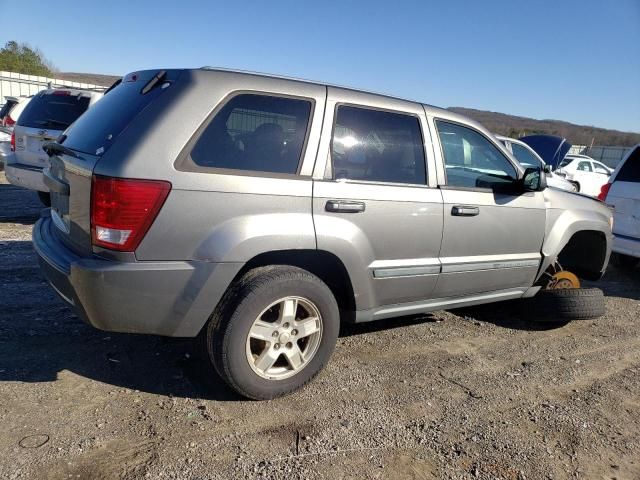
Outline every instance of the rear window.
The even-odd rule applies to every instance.
[[[640,182],[640,147],[636,147],[634,151],[628,157],[616,176],[615,181],[630,182]]]
[[[190,158],[197,165],[203,167],[287,174],[296,174],[301,158],[311,111],[312,103],[306,100],[268,95],[241,94],[232,98],[212,120],[203,132],[191,152]]]
[[[4,118],[10,111],[17,102],[13,100],[7,100],[7,102],[0,109],[0,119]]]
[[[66,147],[77,151],[94,155],[99,155],[103,153],[114,143],[116,139],[138,114],[165,90],[165,85],[169,86],[169,78],[174,71],[167,71],[165,76],[157,83],[156,87],[143,94],[143,90],[159,71],[145,71],[127,75],[126,79],[107,92],[101,100],[96,103],[65,132],[65,136],[62,141]]]
[[[36,96],[32,99],[19,117],[18,124],[26,127],[59,130],[64,130],[76,120],[83,113],[88,109],[90,99],[86,96],[59,94],[55,93],[42,93]]]

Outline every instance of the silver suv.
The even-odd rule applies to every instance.
[[[554,320],[595,317],[603,313],[602,292],[578,289],[579,277],[597,280],[607,267],[611,238],[611,211],[602,203],[584,196],[546,188],[543,170],[524,169],[483,126],[449,111],[401,99],[310,82],[207,68],[188,70],[156,70],[131,73],[64,133],[58,142],[44,145],[52,163],[43,176],[52,194],[52,209],[34,226],[33,239],[43,271],[55,290],[89,323],[103,330],[201,338],[212,366],[235,391],[254,399],[271,398],[295,390],[311,380],[328,360],[337,340],[340,322],[362,322],[536,295],[536,318],[551,313]]]

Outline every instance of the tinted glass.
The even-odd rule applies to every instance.
[[[419,120],[414,116],[347,106],[339,106],[337,113],[332,142],[332,157],[334,177],[358,180],[418,184],[424,185],[426,181],[425,157]]]
[[[232,98],[211,121],[198,140],[191,153],[191,158],[195,164],[206,167],[293,174],[297,172],[307,131],[312,105],[310,101],[264,95],[244,94]]]
[[[636,147],[634,151],[628,156],[624,164],[620,169],[614,181],[633,182],[640,182],[640,147]]]
[[[512,143],[512,150],[513,154],[520,163],[522,165],[526,168],[542,168],[542,164],[540,160],[530,151],[526,148],[521,145],[516,143]]]
[[[112,145],[120,134],[144,108],[167,89],[161,85],[168,84],[164,82],[145,94],[140,93],[144,86],[156,75],[157,71],[145,71],[127,75],[128,80],[121,83],[97,102],[65,132],[64,146],[84,153],[95,154],[100,148],[103,153]],[[166,81],[170,82],[178,73],[174,71],[167,71]]]
[[[437,126],[445,162],[448,185],[469,188],[497,188],[511,186],[516,179],[517,175],[516,169],[506,157],[500,152],[498,148],[482,135],[474,130],[459,125],[437,120]]]
[[[7,115],[12,108],[16,103],[18,103],[13,100],[7,100],[7,102],[0,109],[0,119],[1,119]]]
[[[36,128],[58,130],[64,130],[86,111],[89,105],[90,99],[86,96],[58,94],[54,93],[42,93],[33,97],[20,116],[17,123],[19,125],[31,128]]]
[[[577,170],[581,171],[585,171],[592,172],[592,170],[591,163],[587,161],[582,161],[578,163]]]
[[[572,162],[573,160],[573,158],[565,157],[559,164],[558,168],[560,168],[566,166]]]

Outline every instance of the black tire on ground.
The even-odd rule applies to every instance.
[[[580,192],[580,188],[581,188],[579,183],[577,182],[571,181],[572,185],[573,183],[576,188],[576,191],[579,192]]]
[[[524,315],[527,320],[538,322],[565,323],[570,320],[583,320],[599,318],[605,314],[605,304],[603,292],[596,288],[578,288],[576,289],[555,289],[539,291],[535,297],[527,299],[523,302]]]
[[[49,207],[51,206],[51,198],[50,194],[51,193],[38,191],[38,196],[40,200],[40,201],[44,206]]]
[[[613,252],[611,255],[610,260],[616,267],[624,269],[632,269],[636,267],[640,261],[640,258],[634,257],[629,255],[621,254]]]
[[[331,291],[324,282],[306,270],[295,267],[280,265],[255,268],[248,272],[227,291],[206,326],[202,338],[209,362],[224,381],[236,392],[248,398],[258,400],[270,399],[290,393],[302,387],[313,379],[325,365],[332,354],[338,336],[340,321],[338,305]],[[322,318],[322,332],[318,349],[309,363],[296,374],[288,378],[272,380],[261,377],[250,366],[246,352],[246,340],[254,321],[264,309],[274,302],[288,296],[295,296],[307,299],[316,306]]]

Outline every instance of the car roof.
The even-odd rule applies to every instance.
[[[456,122],[470,126],[484,133],[487,137],[495,139],[492,133],[488,131],[485,126],[471,118],[444,108],[435,106],[419,101],[363,89],[316,81],[274,74],[210,66],[205,66],[197,69],[186,69],[189,70],[197,70],[215,73],[226,73],[284,80],[325,87],[329,87],[357,93],[362,93],[398,101],[411,103],[422,106],[427,115],[440,118],[446,120]]]
[[[445,108],[434,106],[417,100],[400,97],[384,93],[373,91],[347,86],[283,75],[237,69],[232,69],[220,67],[208,66],[200,67],[200,70],[215,72],[221,72],[232,73],[260,77],[286,80],[320,86],[336,88],[355,92],[364,93],[397,100],[409,102],[422,105],[428,110],[436,114],[440,114],[452,117],[456,116],[464,119],[465,123],[473,120],[449,110]]]
[[[70,95],[76,95],[85,96],[89,97],[96,98],[103,96],[103,92],[91,89],[84,89],[68,87],[59,87],[55,88],[52,88],[39,91],[36,95],[48,95],[53,94],[57,92],[69,92]]]

